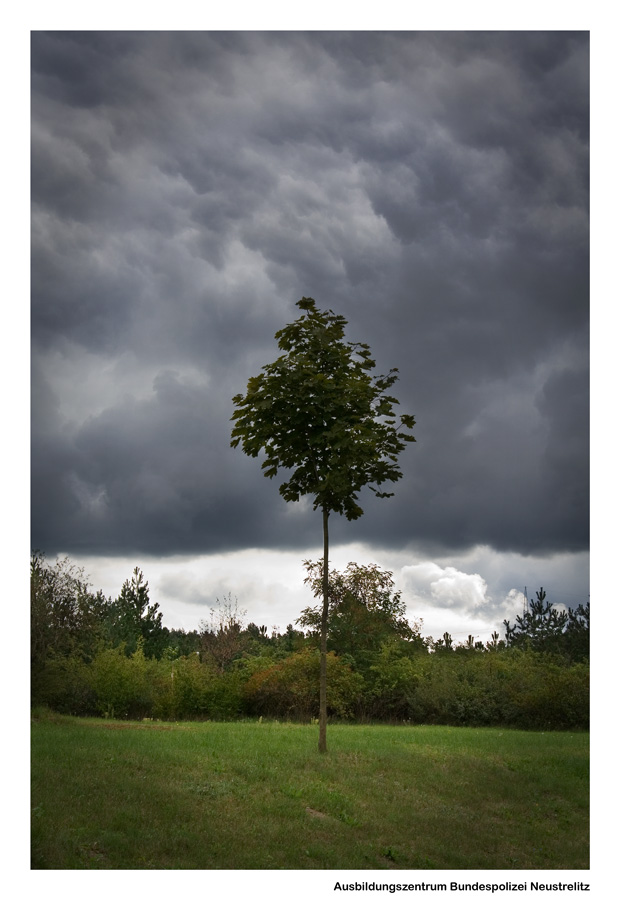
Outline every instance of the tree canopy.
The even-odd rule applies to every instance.
[[[517,615],[515,624],[511,625],[508,620],[503,620],[506,631],[506,643],[508,647],[526,647],[538,651],[564,655],[576,661],[589,659],[589,629],[590,603],[580,604],[574,609],[559,608],[546,599],[546,592],[542,586],[536,593],[536,600],[530,599],[528,608],[523,615]]]
[[[393,574],[374,564],[362,565],[350,562],[342,572],[331,569],[329,580],[328,650],[333,650],[339,655],[346,654],[355,660],[358,667],[379,650],[384,642],[396,639],[413,644],[425,651],[426,646],[420,635],[420,623],[410,624],[406,616],[406,604],[402,601],[400,592],[394,590]],[[320,559],[316,561],[305,560],[304,565],[308,574],[305,581],[311,588],[316,598],[322,594],[323,563]],[[320,632],[321,612],[319,607],[307,607],[302,612],[296,623],[316,633]]]
[[[148,583],[139,567],[135,567],[131,579],[124,582],[119,597],[110,605],[108,615],[110,632],[115,643],[124,643],[128,655],[134,652],[141,640],[146,657],[160,656],[167,645],[168,632],[162,623],[162,614],[159,610],[159,603],[150,603]]]
[[[306,494],[314,495],[314,508],[344,514],[350,521],[364,514],[358,502],[359,491],[366,485],[381,498],[392,495],[377,488],[402,477],[396,459],[406,443],[416,440],[411,434],[399,431],[401,427],[411,430],[415,423],[413,415],[401,415],[398,427],[393,408],[399,401],[388,393],[397,379],[397,369],[392,369],[386,377],[369,374],[376,365],[367,344],[343,341],[346,319],[330,310],[320,312],[312,298],[304,298],[296,304],[304,314],[274,335],[283,354],[265,367],[259,375],[249,379],[246,395],[236,394],[231,445],[256,458],[262,450],[266,457],[262,465],[265,476],[272,478],[282,469],[293,471],[279,489],[286,501],[296,501]]]

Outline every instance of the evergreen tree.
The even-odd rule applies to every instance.
[[[528,648],[536,651],[553,653],[563,655],[573,662],[589,659],[589,618],[590,604],[580,605],[574,610],[559,609],[546,599],[546,591],[542,587],[536,593],[536,599],[529,600],[529,609],[522,615],[517,615],[515,624],[511,625],[509,620],[504,620],[506,645],[510,647]]]
[[[119,597],[111,604],[108,619],[109,634],[114,645],[124,644],[126,655],[133,655],[140,642],[145,656],[160,658],[168,643],[168,629],[163,626],[158,602],[151,604],[149,600],[149,587],[141,570],[137,566],[133,572],[131,580],[126,580],[123,585]]]

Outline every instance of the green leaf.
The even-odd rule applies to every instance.
[[[246,395],[236,394],[233,398],[231,445],[254,457],[263,451],[268,455],[261,467],[266,477],[274,478],[281,466],[292,471],[289,479],[278,488],[287,502],[308,494],[314,497],[314,507],[343,514],[349,519],[356,519],[364,513],[357,500],[359,490],[366,485],[380,497],[392,496],[389,492],[376,490],[375,485],[397,481],[401,476],[397,463],[397,456],[414,437],[398,433],[391,410],[397,399],[384,393],[397,381],[397,369],[391,369],[387,376],[372,376],[368,373],[376,366],[367,344],[345,342],[344,336],[346,320],[331,310],[320,311],[312,298],[302,298],[297,305],[304,315],[275,334],[278,345],[285,353],[263,368],[261,374],[248,380]],[[401,415],[399,427],[412,429],[415,421],[413,416]]]

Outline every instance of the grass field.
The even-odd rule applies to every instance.
[[[134,723],[44,715],[32,719],[32,868],[42,869],[588,869],[588,735],[581,733],[547,733],[423,726],[333,725],[328,728],[328,755],[319,755],[315,726],[271,723]]]

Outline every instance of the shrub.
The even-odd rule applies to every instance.
[[[89,667],[79,654],[67,656],[51,654],[37,680],[36,692],[33,684],[33,702],[43,704],[59,712],[77,715],[88,715],[97,712],[96,697],[89,680]]]
[[[583,663],[567,666],[559,659],[531,651],[516,651],[506,655],[505,664],[507,674],[506,689],[509,698],[510,720],[513,724],[526,728],[589,728],[589,663]]]
[[[301,719],[319,716],[319,675],[320,659],[318,651],[306,649],[292,654],[265,669],[255,672],[246,683],[245,695],[249,711],[255,714],[278,716]],[[363,684],[362,678],[331,652],[327,656],[327,701],[328,713],[340,717],[351,717]]]
[[[365,714],[375,718],[400,718],[422,723],[477,726],[494,725],[511,725],[522,728],[587,728],[589,724],[589,668],[587,663],[568,665],[561,659],[528,650],[514,650],[499,652],[438,653],[410,658],[395,656],[385,649],[371,670],[372,682],[367,682],[362,707]]]
[[[89,678],[90,684],[96,696],[96,706],[99,712],[110,717],[122,717],[141,718],[152,714],[155,698],[155,689],[156,681],[152,677],[158,664],[145,659],[141,646],[129,658],[125,654],[123,645],[117,648],[101,650],[95,657],[90,667]]]
[[[207,701],[208,687],[211,676],[206,666],[200,663],[196,653],[173,661],[162,661],[159,666],[154,707],[154,715],[159,718],[168,719],[194,718],[207,715]]]
[[[154,716],[164,719],[192,719],[196,718],[227,719],[236,718],[243,710],[243,687],[244,679],[241,673],[236,671],[217,672],[212,665],[200,661],[197,655],[195,653],[175,660],[163,660],[158,663],[158,671],[154,687]]]
[[[358,712],[364,717],[384,719],[410,719],[415,695],[421,675],[420,670],[420,662],[413,657],[402,654],[400,644],[387,642],[382,647],[374,662],[370,667],[366,680],[364,692]]]

